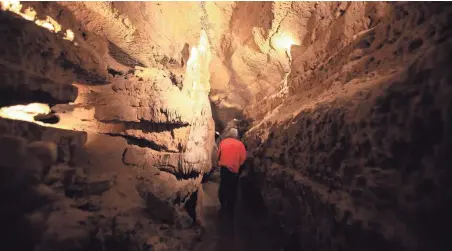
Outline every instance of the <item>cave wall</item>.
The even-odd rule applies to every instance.
[[[330,36],[329,31],[332,27],[339,26],[340,12],[349,7],[334,3],[268,2],[221,2],[189,3],[183,2],[115,3],[59,2],[58,4],[73,15],[85,30],[91,31],[105,38],[110,48],[110,55],[122,64],[164,68],[170,69],[178,75],[184,74],[180,70],[186,63],[190,49],[195,45],[201,29],[206,31],[212,48],[211,79],[211,88],[210,98],[218,112],[218,122],[225,123],[235,117],[246,117],[252,120],[262,119],[265,113],[275,107],[281,100],[281,96],[274,96],[282,90],[291,68],[291,60],[288,56],[285,48],[278,47],[277,40],[284,34],[293,39],[293,43],[300,45],[303,51],[314,46],[316,51],[321,51],[325,46],[315,45]],[[340,50],[342,44],[337,42],[350,40],[351,33],[356,33],[367,28],[369,22],[365,12],[369,7],[361,3],[350,3],[350,11],[344,14],[351,20],[341,26],[347,26],[347,32],[337,34],[329,43],[338,45],[330,53]],[[301,39],[312,35],[312,41],[306,42]],[[318,27],[314,26],[317,22],[322,24]],[[350,14],[358,10],[360,14]],[[265,109],[260,105],[264,101]],[[309,57],[320,56],[313,54]],[[176,9],[176,14],[171,13]]]
[[[8,11],[0,11],[0,28],[1,36],[0,66],[3,79],[0,88],[4,97],[1,107],[38,102],[50,105],[53,115],[59,117],[56,124],[38,123],[0,118],[2,141],[1,171],[10,174],[27,172],[29,168],[41,174],[31,179],[24,177],[22,183],[7,182],[1,193],[16,190],[21,192],[20,199],[6,196],[0,210],[5,213],[0,220],[5,223],[10,211],[15,210],[21,214],[9,222],[14,229],[27,231],[27,249],[39,246],[43,250],[98,250],[102,244],[109,248],[140,249],[144,247],[160,250],[183,250],[193,244],[198,234],[192,227],[197,217],[184,206],[200,188],[202,173],[210,170],[212,150],[214,142],[214,128],[208,95],[210,87],[205,69],[210,62],[200,53],[198,65],[187,70],[181,66],[175,70],[159,68],[131,67],[115,60],[110,54],[111,46],[105,38],[82,27],[67,8],[57,3],[32,2],[23,4],[22,10],[32,7],[38,14],[35,19],[44,20],[49,16],[62,27],[62,32],[54,32]],[[198,89],[194,91],[193,83],[185,81],[179,72],[198,76]],[[43,164],[30,156],[44,154],[56,156],[48,163]],[[65,40],[63,32],[68,29],[74,32],[74,40]],[[38,145],[38,154],[28,149],[27,144]],[[17,242],[8,242],[8,247],[17,248]],[[25,162],[21,158],[30,158],[30,167]],[[200,39],[198,34],[194,43],[197,47]]]
[[[287,250],[447,250],[451,247],[446,228],[452,223],[449,213],[451,208],[450,185],[452,174],[448,169],[450,145],[450,91],[451,74],[448,66],[452,60],[449,22],[451,10],[450,4],[392,3],[386,6],[385,15],[370,31],[362,33],[335,54],[309,61],[314,65],[302,64],[304,52],[294,48],[289,97],[261,121],[247,132],[246,142],[252,153],[251,170],[247,177],[254,185],[254,196],[262,197],[264,207],[272,217],[268,220],[281,228]]]
[[[355,35],[365,30],[374,28],[380,21],[390,4],[354,2],[349,3],[279,2],[213,2],[199,3],[177,2],[121,3],[95,2],[60,2],[46,4],[44,9],[41,3],[29,3],[61,22],[66,18],[71,25],[77,24],[76,30],[84,30],[83,36],[92,45],[108,47],[108,53],[100,50],[107,66],[115,70],[122,69],[121,65],[153,67],[170,70],[177,76],[183,78],[185,66],[192,47],[196,45],[201,29],[206,30],[212,53],[211,70],[211,89],[210,98],[214,107],[217,121],[223,124],[235,117],[258,121],[264,118],[265,114],[278,106],[290,91],[303,89],[288,86],[287,82],[297,82],[293,79],[304,78],[330,55],[335,55],[355,39]],[[289,52],[277,42],[283,38],[290,38],[293,45]],[[97,35],[102,39],[89,39]],[[292,74],[292,69],[296,70],[296,74]]]
[[[80,72],[80,78],[85,77],[94,76],[95,79],[103,79],[106,75],[106,67],[96,55],[87,50],[82,47],[76,47],[70,42],[56,36],[46,29],[38,29],[34,23],[13,17],[2,11],[1,16],[2,41],[1,62],[0,66],[3,80],[1,84],[3,102],[12,101],[17,98],[17,102],[25,102],[42,101],[46,99],[52,103],[64,103],[74,101],[77,96],[77,89],[71,84],[76,78],[76,72]]]
[[[193,222],[181,208],[199,187],[200,177],[196,175],[209,169],[215,119],[218,125],[237,117],[251,120],[253,126],[245,137],[248,148],[252,150],[251,180],[261,193],[266,207],[281,228],[290,249],[339,250],[425,250],[427,246],[439,250],[446,245],[445,230],[434,226],[450,222],[447,213],[450,204],[448,180],[451,174],[442,165],[448,161],[448,82],[450,5],[437,3],[295,2],[209,2],[205,3],[171,2],[93,2],[23,2],[24,8],[32,6],[41,20],[49,16],[74,33],[74,41],[63,40],[62,34],[56,34],[6,12],[0,11],[0,73],[4,80],[0,85],[2,106],[35,102],[48,103],[59,117],[58,129],[26,122],[0,119],[2,132],[16,136],[18,156],[25,156],[24,147],[36,141],[52,142],[57,146],[56,161],[32,187],[49,187],[61,195],[56,207],[65,209],[41,216],[50,226],[45,244],[61,249],[51,235],[60,232],[59,219],[69,213],[78,215],[64,226],[76,228],[77,234],[60,237],[64,247],[75,240],[84,243],[92,234],[106,231],[108,238],[116,239],[109,221],[119,221],[120,238],[139,238],[137,242],[162,247],[159,236],[175,241],[171,248],[181,248],[180,232],[168,231],[170,225],[182,230]],[[191,94],[184,82],[191,49],[198,44],[202,29],[206,32],[212,54],[210,68],[209,98],[214,107],[211,112],[207,93],[201,93],[198,111],[190,101]],[[278,46],[278,41],[284,33],[292,38],[290,50]],[[141,224],[154,227],[139,232],[135,227]],[[102,220],[102,225],[89,221],[93,217]],[[24,169],[22,163],[14,163],[18,170]],[[57,178],[48,176],[61,173]],[[65,135],[74,130],[79,133]],[[191,240],[183,240],[187,246]]]
[[[141,66],[168,69],[176,76],[183,79],[184,71],[191,49],[196,45],[201,29],[206,30],[212,53],[211,70],[211,88],[210,99],[214,107],[217,121],[223,124],[235,117],[247,119],[256,123],[260,122],[268,112],[279,106],[288,94],[314,89],[318,82],[332,83],[337,76],[333,76],[336,70],[325,73],[317,72],[325,64],[323,68],[340,67],[345,64],[343,55],[351,53],[347,50],[354,49],[352,57],[362,57],[368,42],[363,42],[360,48],[351,48],[354,43],[370,33],[385,32],[381,22],[393,8],[391,3],[348,2],[343,3],[285,2],[217,2],[195,3],[180,2],[119,3],[97,2],[74,2],[42,3],[31,2],[25,5],[35,7],[39,12],[50,16],[60,22],[74,27],[76,38],[82,38],[94,48],[108,68],[127,72],[127,66]],[[291,39],[293,44],[288,53],[287,48],[281,48],[278,41],[285,36]],[[301,82],[309,86],[299,86]],[[177,14],[171,14],[175,9]]]
[[[126,137],[128,141],[154,150],[166,159],[170,157],[172,163],[176,163],[181,159],[187,159],[187,164],[165,167],[173,173],[203,172],[210,168],[211,139],[214,132],[210,104],[202,95],[196,98],[191,98],[189,93],[190,83],[186,84],[181,76],[176,76],[172,71],[153,68],[149,69],[143,68],[137,70],[120,64],[107,56],[108,47],[104,39],[82,28],[67,9],[56,3],[28,3],[21,9],[32,8],[39,14],[37,20],[46,16],[53,17],[65,29],[75,30],[74,41],[64,40],[61,36],[38,26],[29,21],[14,16],[6,12],[2,12],[3,56],[2,72],[7,80],[2,83],[3,93],[17,96],[16,100],[12,97],[4,98],[14,104],[36,102],[58,105],[51,108],[60,118],[60,128],[93,132]],[[196,128],[205,128],[205,135],[191,129]],[[193,111],[199,108],[203,110],[202,114],[194,115]],[[199,135],[200,139],[190,139],[188,135]],[[208,93],[210,89],[209,85],[204,88]],[[200,72],[189,73],[198,76]],[[33,39],[37,39],[38,43],[32,43]],[[204,150],[195,150],[200,147]],[[194,141],[196,146],[191,146]]]

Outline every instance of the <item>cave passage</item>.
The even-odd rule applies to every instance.
[[[445,2],[300,2],[277,1],[257,2],[232,1],[170,2],[35,2],[0,0],[0,224],[4,229],[0,238],[2,250],[35,251],[224,251],[452,251],[450,228],[452,224],[452,99],[452,4]],[[231,129],[236,129],[247,150],[247,158],[239,178],[237,204],[232,216],[219,215],[218,187],[221,179],[218,164],[218,145]]]

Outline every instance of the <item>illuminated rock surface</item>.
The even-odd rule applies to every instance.
[[[357,250],[451,250],[447,227],[452,224],[450,155],[451,63],[451,4],[442,3],[324,2],[33,2],[1,1],[0,26],[0,168],[2,183],[0,210],[3,225],[11,226],[5,239],[8,250],[174,250]],[[234,232],[215,217],[218,174],[214,173],[211,181],[201,186],[202,175],[210,169],[216,158],[215,133],[234,126],[247,129],[244,139],[250,154],[250,168],[241,179],[241,194],[236,217],[225,221],[236,223]],[[196,223],[202,224],[207,232],[202,235]]]

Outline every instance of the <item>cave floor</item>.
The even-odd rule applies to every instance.
[[[218,183],[208,182],[203,185],[204,193],[204,204],[202,216],[202,220],[205,228],[205,233],[200,243],[196,245],[194,251],[247,251],[251,250],[270,251],[274,251],[281,250],[281,242],[278,240],[276,230],[265,226],[265,215],[255,212],[251,209],[247,208],[243,203],[238,202],[235,212],[235,216],[220,216],[218,212],[219,208],[218,195]]]

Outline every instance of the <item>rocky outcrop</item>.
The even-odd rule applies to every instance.
[[[15,94],[6,99],[8,106],[22,103],[39,102],[50,105],[53,114],[28,113],[23,108],[22,115],[27,115],[26,122],[12,110],[4,110],[2,115],[19,120],[0,119],[0,132],[17,137],[19,141],[30,142],[27,151],[43,161],[30,175],[36,178],[34,183],[23,187],[38,187],[57,199],[48,202],[44,200],[39,206],[19,210],[18,214],[37,218],[38,223],[22,224],[22,218],[10,222],[21,231],[34,231],[34,227],[39,227],[39,233],[28,244],[41,250],[96,250],[100,249],[155,250],[185,250],[190,247],[197,236],[195,224],[196,216],[196,194],[200,188],[202,173],[211,169],[211,156],[214,140],[214,126],[208,98],[209,89],[208,57],[188,58],[189,78],[184,79],[183,69],[163,69],[124,66],[107,54],[107,41],[78,26],[69,11],[54,3],[26,3],[19,15],[4,11],[0,13],[2,31],[5,35],[0,40],[3,50],[0,55],[0,66],[6,80],[2,94]],[[74,29],[73,37],[69,39],[56,31],[59,25],[67,29]],[[23,13],[31,11],[28,7],[39,13],[31,21],[22,19]],[[53,20],[51,25],[37,26],[43,20]],[[23,168],[18,164],[5,164],[5,168]],[[57,153],[53,155],[46,154],[48,149]],[[11,51],[4,49],[17,44]],[[14,249],[18,244],[13,242],[10,246]],[[32,39],[37,39],[37,43],[31,43]],[[11,158],[20,158],[13,154]]]
[[[74,80],[95,82],[106,80],[106,66],[95,53],[87,49],[81,44],[76,45],[71,41],[65,40],[50,31],[40,27],[9,12],[2,11],[0,15],[1,23],[1,38],[2,50],[0,54],[0,71],[2,75],[2,100],[9,100],[9,105],[16,103],[32,102],[63,103],[74,101],[77,96],[77,88],[71,85]]]
[[[202,30],[206,31],[212,50],[212,61],[210,65],[211,79],[211,99],[214,103],[218,122],[225,123],[233,118],[245,115],[251,120],[262,120],[266,113],[280,105],[287,93],[304,89],[288,83],[299,82],[307,77],[331,56],[342,59],[341,54],[342,49],[380,24],[388,12],[392,10],[394,4],[384,3],[342,3],[278,2],[256,3],[235,2],[177,3],[156,2],[150,3],[84,3],[60,2],[51,6],[55,9],[60,9],[63,17],[70,16],[85,30],[93,32],[109,41],[109,55],[125,65],[164,68],[176,71],[186,66],[191,50],[195,46]],[[366,46],[366,41],[354,52],[357,56]],[[166,18],[175,9],[178,13]]]
[[[343,48],[340,53],[321,63],[322,67],[301,74],[289,85],[294,93],[260,123],[247,133],[247,146],[253,150],[252,172],[249,177],[259,194],[252,196],[262,196],[264,206],[283,230],[288,250],[335,250],[449,250],[450,244],[442,226],[450,225],[451,219],[448,215],[452,198],[443,192],[451,190],[448,180],[452,174],[444,168],[449,163],[450,137],[448,133],[450,103],[446,97],[452,92],[449,84],[452,78],[447,66],[452,62],[450,29],[445,29],[451,6],[438,4],[423,8],[415,5],[397,3],[391,6],[387,17],[372,30],[358,36],[356,41]],[[380,35],[383,30],[393,35],[386,40]],[[408,40],[415,34],[428,34],[432,35]],[[355,57],[358,49],[361,56]]]
[[[144,3],[111,3],[105,2],[87,3],[60,2],[56,4],[49,4],[54,11],[47,11],[52,17],[57,18],[55,10],[60,9],[60,19],[71,17],[84,29],[106,38],[109,44],[109,54],[123,65],[165,68],[176,70],[186,66],[191,49],[196,46],[201,30],[206,31],[213,53],[210,67],[212,92],[210,96],[219,111],[219,120],[224,123],[242,114],[241,110],[245,110],[248,117],[259,120],[265,112],[275,107],[273,99],[278,98],[273,96],[285,88],[291,64],[290,45],[302,45],[302,39],[308,33],[313,33],[311,44],[315,47],[316,37],[328,37],[332,25],[349,7],[334,3],[319,4],[315,3],[245,3],[241,2],[171,3],[162,2]],[[369,17],[374,18],[371,7],[353,3],[347,16],[354,11],[359,10],[360,14],[353,17],[350,23],[354,27],[348,28],[346,40],[360,31],[367,29],[365,22],[369,23]],[[322,20],[322,29],[315,30],[314,22]],[[260,102],[265,99],[267,108],[264,113]],[[341,41],[339,33],[331,43]],[[176,9],[178,14],[171,14],[171,18],[166,17]],[[338,42],[335,52],[341,47]],[[315,50],[320,50],[321,46],[317,46]]]
[[[408,15],[416,22],[422,23],[428,18],[430,9],[415,14],[409,10],[403,10],[403,4],[354,2],[348,3],[279,2],[255,3],[234,2],[178,3],[155,2],[151,3],[84,3],[65,2],[51,3],[30,2],[24,4],[24,8],[31,6],[42,16],[47,15],[60,23],[63,27],[73,29],[75,36],[74,41],[93,54],[104,72],[98,76],[105,76],[105,65],[112,74],[125,73],[127,69],[138,65],[152,68],[169,69],[179,78],[184,72],[192,48],[196,46],[202,29],[206,32],[212,50],[211,73],[211,90],[210,98],[213,102],[217,121],[224,124],[233,118],[245,115],[249,119],[259,121],[270,111],[281,105],[288,93],[319,93],[324,87],[317,85],[318,81],[330,86],[357,76],[338,74],[345,65],[344,72],[361,71],[354,68],[372,51],[386,43],[392,45],[398,38],[404,26],[399,20]],[[398,22],[392,27],[385,18],[395,10],[400,14],[389,22]],[[412,50],[417,49],[419,41],[413,38]],[[179,14],[166,18],[175,9]],[[412,9],[423,9],[422,3]],[[386,35],[391,37],[384,42]],[[386,30],[387,23],[391,27]],[[376,65],[377,61],[368,65]]]
[[[54,199],[39,187],[39,182],[45,172],[45,168],[49,163],[46,156],[52,156],[49,160],[53,163],[57,159],[53,158],[55,152],[46,147],[39,148],[42,154],[35,154],[37,148],[27,144],[27,142],[21,138],[1,135],[1,159],[0,176],[2,180],[1,199],[0,211],[2,212],[1,222],[9,226],[8,230],[2,238],[5,247],[14,247],[21,250],[32,249],[34,243],[39,237],[40,233],[45,226],[42,218],[43,214],[34,213],[37,209],[41,208],[50,201]]]
[[[105,134],[124,137],[129,144],[138,146],[143,148],[142,155],[143,160],[147,159],[163,170],[176,174],[202,173],[210,170],[211,164],[210,158],[214,140],[214,125],[206,93],[195,98],[190,96],[186,90],[180,90],[170,78],[171,74],[167,71],[152,69],[139,68],[129,74],[112,78],[110,84],[98,86],[77,85],[79,92],[79,96],[73,104],[57,105],[51,108],[59,118],[57,127]],[[128,160],[131,151],[125,153]],[[195,109],[199,109],[199,114],[195,113]]]
[[[4,50],[3,72],[5,77],[3,94],[13,93],[18,98],[8,97],[9,102],[18,103],[37,101],[49,104],[75,102],[70,105],[66,104],[58,105],[52,108],[55,113],[60,119],[56,127],[121,136],[125,137],[132,144],[150,148],[167,154],[180,164],[172,169],[172,173],[203,172],[210,169],[210,154],[212,146],[204,143],[212,141],[214,130],[211,119],[210,104],[206,102],[199,102],[195,105],[205,108],[201,119],[193,115],[195,104],[187,92],[180,89],[183,84],[172,71],[164,70],[139,68],[130,72],[117,72],[107,78],[105,55],[93,51],[95,42],[83,38],[83,33],[73,41],[65,40],[50,31],[40,27],[35,24],[7,12],[1,12],[4,27],[3,48],[14,47],[14,51]],[[51,8],[47,8],[39,2],[25,7],[51,15],[56,13],[57,9],[54,4],[50,4]],[[201,148],[191,155],[185,153],[191,143]],[[56,19],[64,24],[70,24],[71,18],[64,16]],[[31,43],[26,54],[25,46],[32,37],[43,43]],[[209,86],[207,86],[207,92],[201,100],[206,100]],[[93,85],[99,81],[104,85]],[[73,85],[74,80],[78,80],[77,85]],[[28,71],[33,77],[27,77]],[[195,135],[199,138],[189,139]],[[35,62],[43,62],[36,66]],[[18,30],[22,26],[26,28]],[[194,126],[195,120],[198,126]]]
[[[196,46],[202,29],[206,32],[212,50],[212,60],[209,67],[211,74],[211,99],[214,103],[218,121],[224,123],[245,113],[249,119],[258,120],[281,103],[288,90],[289,73],[294,69],[298,72],[291,78],[302,78],[331,55],[337,54],[341,49],[355,39],[355,35],[368,29],[374,28],[382,19],[390,4],[382,3],[314,3],[288,2],[246,3],[242,2],[170,3],[163,2],[143,3],[76,3],[72,2],[44,3],[26,3],[25,6],[33,6],[38,12],[51,17],[66,27],[71,27],[76,31],[75,41],[89,45],[97,50],[99,56],[109,68],[124,73],[127,67],[141,66],[171,69],[179,77],[187,64],[192,48]],[[167,18],[176,8],[178,14]],[[108,43],[108,53],[105,48]]]
[[[1,222],[7,223],[10,228],[9,234],[2,237],[7,247],[24,250],[36,247],[40,250],[97,250],[100,246],[111,250],[116,245],[129,250],[140,250],[144,247],[154,250],[187,250],[197,238],[196,231],[188,230],[193,224],[193,220],[184,208],[185,203],[198,188],[201,178],[178,181],[174,175],[159,171],[154,165],[140,166],[127,166],[123,164],[120,153],[127,147],[125,139],[103,135],[75,132],[52,128],[46,128],[29,122],[2,120],[2,127],[11,129],[6,136],[1,136],[1,177],[8,178],[2,182],[2,215]],[[66,158],[66,150],[71,146],[71,158]],[[35,141],[41,138],[47,141]],[[75,155],[77,161],[71,161]],[[20,133],[27,138],[19,137]]]

